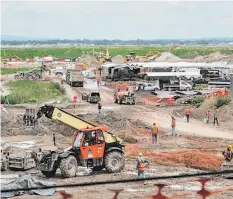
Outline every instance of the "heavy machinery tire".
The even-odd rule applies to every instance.
[[[31,75],[27,77],[27,79],[32,80],[33,78]]]
[[[116,97],[114,99],[114,103],[118,103],[118,101]]]
[[[133,101],[132,105],[135,105],[135,101]]]
[[[113,152],[109,152],[105,157],[105,161],[104,159],[105,165],[106,170],[110,173],[114,173],[122,171],[125,165],[125,161],[124,156],[122,153],[115,151],[111,151]]]
[[[122,98],[119,99],[119,104],[122,104]]]
[[[36,74],[35,77],[36,79],[40,79],[40,75],[38,74]]]
[[[64,178],[68,178],[73,177],[76,175],[77,167],[77,161],[75,157],[71,155],[71,156],[66,157],[68,158],[64,158],[61,160],[60,167],[61,173]]]
[[[47,177],[54,177],[56,172],[56,169],[55,169],[51,171],[40,171]]]
[[[190,91],[190,88],[188,87],[187,86],[186,91]]]
[[[17,75],[15,75],[14,77],[15,79],[19,79],[21,78]]]
[[[101,166],[96,166],[95,168],[94,166],[92,170],[95,171],[100,171],[105,167]]]

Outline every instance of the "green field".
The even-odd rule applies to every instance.
[[[21,68],[1,68],[0,74],[2,75],[11,74],[22,72],[33,70],[34,69],[39,67],[30,68],[28,67],[23,67]]]
[[[10,82],[8,86],[12,89],[11,93],[7,96],[10,104],[34,103],[45,102],[49,100],[54,99],[58,97],[61,97],[64,93],[64,89],[60,87],[60,85],[56,83],[46,82],[38,82],[27,80],[17,80],[19,81]],[[4,98],[3,95],[2,98]]]
[[[109,51],[111,56],[121,55],[124,56],[131,52],[136,52],[140,56],[144,56],[147,52],[151,51],[166,52],[170,52],[177,56],[181,58],[193,58],[200,55],[207,55],[214,52],[219,52],[223,54],[228,55],[233,54],[233,48],[227,47],[173,47],[169,46],[153,47],[141,47],[143,46],[135,47],[124,47],[109,47]],[[68,57],[78,57],[84,55],[92,55],[93,51],[93,47],[76,47],[78,48],[72,47],[74,48],[43,48],[21,49],[5,49],[5,53],[1,50],[2,55],[4,55],[3,58],[10,56],[17,56],[24,59],[29,58],[33,58],[36,56],[46,56],[51,55],[59,58]],[[106,52],[106,47],[94,47],[94,52]]]

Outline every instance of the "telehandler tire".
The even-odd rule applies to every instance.
[[[109,152],[105,157],[105,166],[106,170],[110,173],[116,173],[122,171],[124,169],[125,163],[124,155],[121,153],[117,151],[111,151],[113,152]]]
[[[40,171],[47,177],[54,177],[56,172],[56,169],[55,169],[51,171]]]
[[[73,177],[76,175],[77,169],[77,162],[76,158],[72,155],[68,156],[67,158],[63,158],[61,161],[60,166],[61,173],[64,178],[68,178]]]

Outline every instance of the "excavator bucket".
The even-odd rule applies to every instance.
[[[36,110],[34,109],[26,109],[24,116],[24,118],[23,118],[25,123],[27,127],[35,127],[35,126],[37,123],[37,119]]]

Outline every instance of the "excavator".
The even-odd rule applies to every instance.
[[[161,53],[154,51],[149,51],[144,57],[145,59],[149,59],[151,56],[151,60],[154,60],[162,55]]]
[[[66,178],[75,177],[79,165],[80,166],[90,168],[94,171],[101,170],[105,168],[109,173],[114,173],[122,171],[125,165],[124,151],[123,150],[124,145],[122,144],[123,140],[109,132],[107,126],[97,126],[73,115],[59,108],[49,105],[41,106],[38,111],[33,111],[27,108],[24,116],[24,120],[25,124],[35,125],[40,117],[44,116],[50,119],[57,120],[74,128],[77,130],[73,138],[72,145],[68,148],[64,150],[60,151],[49,150],[43,152],[42,158],[37,158],[37,154],[35,153],[32,155],[37,165],[37,168],[47,177],[53,177],[58,169],[60,169],[62,177]],[[32,113],[36,113],[34,117]]]

